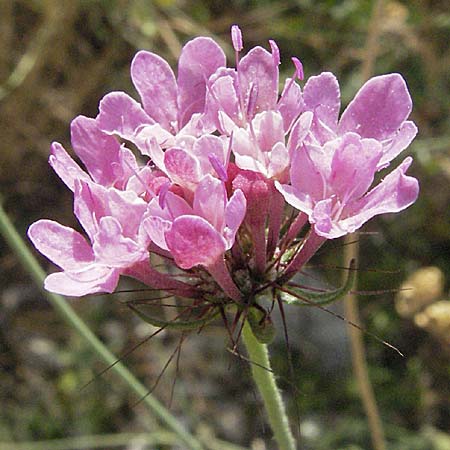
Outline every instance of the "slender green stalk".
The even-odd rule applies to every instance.
[[[178,437],[189,449],[198,450],[203,448],[199,441],[189,433],[185,429],[175,417],[156,399],[148,394],[147,388],[139,382],[136,378],[121,362],[114,364],[111,368],[142,400],[162,423],[175,433]],[[110,352],[76,313],[62,296],[43,291],[49,301],[64,320],[83,337],[91,348],[106,364],[111,365],[117,361],[115,355]],[[5,212],[0,202],[0,232],[13,250],[22,264],[29,273],[38,286],[42,289],[45,273],[12,224]]]
[[[276,384],[274,375],[271,369],[267,345],[260,343],[255,337],[248,322],[245,322],[242,335],[251,363],[252,376],[264,401],[264,405],[268,415],[270,425],[274,434],[279,450],[296,450],[296,444],[290,428],[284,404],[282,400],[281,394]]]
[[[155,448],[158,446],[175,446],[180,441],[175,434],[165,431],[158,431],[151,433],[126,433],[95,435],[86,435],[67,438],[41,441],[25,442],[0,442],[0,449],[5,450],[78,450],[104,448],[112,449],[118,447],[122,448],[129,447],[134,442],[145,445],[145,448]],[[213,438],[209,440],[207,447],[210,450],[247,450],[243,447],[231,444],[218,439]]]
[[[159,431],[154,433],[126,433],[98,435],[88,435],[59,439],[41,441],[25,442],[0,442],[0,448],[3,450],[82,450],[87,449],[124,447],[128,446],[133,442],[138,442],[147,446],[170,445],[176,445],[177,439],[174,434],[163,431]]]

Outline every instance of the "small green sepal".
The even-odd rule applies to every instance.
[[[276,334],[276,330],[269,315],[261,308],[251,307],[248,310],[247,319],[253,333],[253,334],[258,341],[263,344],[270,344],[274,339]]]

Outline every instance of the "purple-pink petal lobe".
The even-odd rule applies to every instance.
[[[214,72],[221,67],[225,67],[226,59],[225,54],[215,41],[207,37],[199,37],[188,42],[183,48],[179,59],[178,70],[178,99],[179,117],[178,117],[180,128],[187,123],[194,113],[199,113],[204,111],[206,88],[207,81]]]
[[[184,269],[188,269],[200,265],[206,267],[213,266],[222,257],[226,250],[226,241],[216,229],[207,221],[201,217],[197,216],[182,216],[174,220],[171,228],[166,234],[166,239],[167,245],[174,258],[178,266]]]
[[[44,283],[44,288],[49,291],[63,295],[78,297],[90,294],[99,293],[112,293],[116,288],[119,280],[120,272],[117,270],[102,266],[93,265],[92,267],[88,267],[84,270],[79,272],[59,272],[48,275]]]
[[[177,119],[177,85],[174,74],[168,63],[164,59],[153,53],[145,51],[140,51],[135,56],[131,64],[131,74],[132,80],[142,100],[145,112],[154,120],[159,123],[167,130],[171,130]]]
[[[91,181],[91,179],[87,173],[83,171],[80,167],[70,156],[65,150],[61,144],[55,142],[51,144],[49,160],[49,164],[61,179],[72,192],[75,190],[75,180]]]
[[[339,123],[339,133],[343,133],[347,131],[353,131],[357,133],[362,137],[373,138],[381,140],[388,138],[400,128],[402,124],[408,117],[412,108],[412,102],[405,82],[401,75],[394,73],[375,77],[366,82],[361,88],[343,113]]]
[[[94,258],[93,252],[91,247],[81,234],[70,228],[53,221],[44,219],[36,222],[31,225],[28,230],[28,236],[36,248],[49,259],[64,270],[70,270],[79,269],[93,262]]]
[[[154,124],[154,120],[147,114],[139,103],[123,92],[111,92],[102,99],[99,105],[99,113],[96,118],[96,122],[99,129],[109,134],[115,134],[123,138],[134,142],[135,140],[137,129],[143,125],[149,125]]]

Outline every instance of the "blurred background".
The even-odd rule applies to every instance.
[[[99,99],[110,90],[125,90],[136,97],[129,76],[129,63],[138,48],[157,52],[174,66],[182,45],[193,36],[210,35],[222,45],[234,65],[229,28],[237,22],[243,30],[245,50],[274,38],[280,47],[282,79],[293,74],[291,55],[302,59],[306,77],[325,71],[333,71],[340,81],[344,106],[362,83],[361,68],[367,55],[368,30],[374,2],[363,0],[282,0],[179,1],[163,0],[0,0],[0,195],[3,204],[22,236],[31,222],[44,217],[75,227],[71,194],[47,165],[50,141],[57,140],[69,148],[69,122],[78,114],[95,117]],[[407,151],[415,160],[410,172],[421,181],[421,194],[416,204],[401,214],[379,218],[366,226],[360,237],[361,248],[359,289],[376,295],[361,295],[359,302],[364,328],[397,347],[405,354],[404,358],[371,337],[365,338],[369,370],[384,425],[389,450],[450,449],[450,303],[449,299],[450,247],[450,11],[445,0],[384,1],[378,28],[378,53],[373,69],[374,74],[400,72],[408,82],[414,104],[412,118],[419,127],[419,135]],[[160,425],[110,371],[82,389],[104,367],[77,334],[67,327],[30,279],[4,241],[0,237],[0,443],[27,442],[27,450],[41,440],[54,440],[40,449],[96,448],[151,449],[184,448],[148,442],[140,433],[158,430]],[[289,310],[288,330],[294,370],[290,372],[283,332],[271,347],[274,368],[280,379],[294,426],[300,421],[306,450],[371,449],[371,440],[351,365],[346,323],[319,310],[299,308]],[[260,403],[250,382],[248,364],[228,352],[228,336],[220,322],[184,339],[178,371],[173,363],[163,374],[154,394],[191,430],[211,443],[217,438],[236,445],[220,444],[217,448],[274,449]],[[115,295],[71,300],[74,307],[113,352],[120,355],[155,329],[140,321],[121,304],[122,297]],[[151,389],[180,340],[180,334],[165,331],[126,357],[125,363]],[[330,287],[340,285],[343,242],[329,242],[311,263],[305,279]],[[45,259],[40,260],[46,270],[53,270]],[[79,439],[94,436],[89,444]],[[401,285],[416,288],[399,291]]]

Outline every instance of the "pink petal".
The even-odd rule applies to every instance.
[[[283,185],[276,181],[275,182],[275,186],[278,191],[282,194],[286,202],[290,205],[306,214],[311,215],[314,207],[314,202],[308,194],[297,189],[293,186],[284,184]]]
[[[124,235],[128,237],[134,237],[138,232],[141,219],[147,207],[147,203],[136,195],[134,191],[121,191],[114,188],[107,189],[97,184],[78,182],[76,186],[74,198],[74,210],[75,214],[92,241],[98,230],[98,222],[102,217],[109,216],[116,218],[123,228]]]
[[[347,203],[353,199],[357,199],[364,195],[372,184],[378,163],[382,155],[382,147],[380,143],[373,139],[361,139],[356,133],[347,133],[342,137],[332,143],[340,142],[335,150],[331,166],[331,173],[328,181],[330,185],[328,190],[337,196],[341,201]],[[327,153],[329,144],[326,144],[324,149]]]
[[[336,131],[340,107],[340,91],[338,82],[336,78],[332,73],[324,72],[317,76],[310,77],[306,83],[303,90],[303,99],[306,109],[315,113],[315,118],[317,122],[317,128],[316,132],[324,132],[320,128],[320,123],[324,124],[324,126],[332,131]]]
[[[166,177],[158,176],[160,173],[152,170],[151,166],[144,166],[137,171],[128,181],[125,187],[125,190],[130,190],[135,192],[139,196],[149,200],[157,196],[162,185],[169,181]]]
[[[142,130],[143,136],[138,136],[138,138],[141,143],[138,145],[143,155],[149,156],[154,165],[161,171],[165,172],[164,155],[164,151],[153,136],[147,137],[145,131],[149,128],[147,127]]]
[[[206,219],[217,231],[222,232],[224,225],[224,216],[226,201],[226,191],[224,183],[208,174],[204,177],[202,179],[198,185],[194,195],[193,210],[195,215],[198,215]]]
[[[361,199],[343,212],[349,218],[341,220],[341,227],[351,231],[356,230],[371,218],[377,215],[387,213],[398,212],[408,207],[416,201],[419,191],[419,183],[415,178],[405,175],[406,171],[412,162],[412,158],[408,157],[396,169],[386,176],[382,182]]]
[[[313,115],[312,111],[306,111],[300,115],[300,116],[293,125],[292,130],[289,136],[288,145],[289,153],[292,155],[294,151],[300,147],[308,134],[312,125]]]
[[[136,174],[139,168],[136,158],[131,150],[122,145],[119,150],[117,162],[112,162],[111,165],[116,178],[115,187],[119,189],[123,189],[130,178]]]
[[[285,146],[281,142],[277,142],[274,146],[271,152],[270,151],[268,170],[268,178],[276,178],[280,179],[284,175],[284,171],[289,167],[290,159],[289,154]]]
[[[189,120],[193,113],[203,112],[205,103],[206,83],[210,76],[220,67],[225,66],[226,62],[225,54],[215,41],[207,37],[198,37],[188,42],[183,48],[179,59],[178,72],[178,95],[179,117],[180,127],[184,126]]]
[[[88,118],[83,116],[78,116],[71,122],[71,137],[73,148],[84,164],[94,181],[103,185],[113,185],[116,180],[116,174],[111,163],[119,163],[119,153],[120,145],[115,138],[104,133],[98,128],[95,119]]]
[[[224,236],[227,242],[227,249],[231,248],[234,243],[236,234],[245,217],[246,211],[246,199],[243,193],[240,189],[234,191],[232,196],[228,202],[225,209],[225,223],[226,227],[225,229]]]
[[[236,90],[236,72],[231,72],[231,73],[217,78],[212,84],[207,94],[206,103],[206,118],[216,125],[217,128],[222,132],[229,135],[235,125],[239,125],[242,121],[242,116],[240,113],[240,106],[238,96]],[[221,127],[219,120],[219,113],[225,114],[232,123],[224,128]]]
[[[67,270],[72,270],[79,269],[93,262],[94,256],[91,247],[86,241],[82,235],[71,228],[63,226],[56,222],[49,220],[39,220],[31,225],[28,230],[28,236],[37,250],[61,268]]]
[[[200,164],[202,174],[213,173],[217,173],[212,166],[210,160],[212,154],[225,169],[228,165],[227,150],[223,140],[216,136],[212,135],[204,135],[195,141],[191,154],[197,158]]]
[[[99,222],[99,228],[94,241],[93,250],[96,257],[96,261],[109,267],[123,268],[148,258],[148,252],[146,248],[140,246],[133,240],[123,235],[123,230],[121,225],[114,217],[102,217]]]
[[[326,194],[326,179],[329,171],[328,162],[324,150],[320,147],[315,147],[311,145],[304,145],[296,150],[292,156],[290,174],[291,183],[294,189],[299,192],[303,192],[316,201],[322,200]]]
[[[116,269],[112,269],[107,267],[93,265],[83,272],[59,272],[48,275],[44,283],[45,290],[63,295],[78,297],[90,294],[105,292],[112,293],[115,289],[118,283],[120,272]]]
[[[155,146],[163,148],[168,148],[174,145],[175,141],[174,136],[170,132],[166,130],[158,123],[151,125],[145,125],[141,127],[136,130],[136,135],[135,142],[142,154],[152,157],[152,153]]]
[[[252,123],[256,136],[259,147],[262,151],[270,151],[277,142],[284,142],[284,135],[283,120],[281,114],[274,111],[264,111],[264,112],[257,114],[253,120]]]
[[[143,226],[145,230],[148,234],[152,242],[161,248],[161,249],[168,250],[166,242],[165,234],[169,231],[172,225],[171,221],[169,221],[157,216],[149,216],[143,220]]]
[[[249,92],[252,84],[256,86],[257,96],[255,107],[255,114],[265,110],[275,109],[278,97],[278,67],[274,62],[272,55],[261,47],[254,47],[239,63],[238,68],[241,94],[245,98]],[[248,104],[244,106],[247,108]]]
[[[333,236],[332,231],[333,225],[331,217],[332,212],[333,200],[331,199],[327,199],[320,201],[316,204],[312,213],[309,218],[311,223],[314,224],[314,231],[320,236],[328,238],[337,237],[339,236]]]
[[[153,124],[154,120],[150,118],[139,103],[123,92],[111,92],[102,99],[99,106],[99,113],[96,120],[99,129],[108,134],[116,134],[121,137],[135,143],[136,129],[144,124]]]
[[[146,51],[140,51],[135,56],[131,65],[131,74],[132,80],[137,90],[141,97],[144,108],[148,115],[166,129],[170,131],[177,120],[177,86],[173,72],[168,63],[163,59],[157,55]]]
[[[262,159],[261,153],[258,148],[253,141],[249,131],[245,129],[241,128],[237,128],[233,131],[232,142],[232,150],[235,155],[245,156],[249,156],[255,159]]]
[[[284,131],[285,129],[286,133],[292,126],[292,125],[299,115],[304,108],[303,105],[303,99],[301,89],[299,85],[293,80],[287,77],[280,99],[278,102],[278,109],[283,118]]]
[[[123,191],[111,188],[107,190],[106,196],[103,196],[103,192],[99,192],[100,197],[99,198],[100,201],[105,201],[105,216],[111,216],[118,220],[123,229],[124,236],[130,237],[134,238],[136,236],[142,217],[146,210],[147,204],[144,200],[137,196],[135,192],[129,191]],[[100,220],[100,215],[96,217]]]
[[[70,156],[65,150],[62,145],[54,141],[51,145],[51,149],[49,159],[49,163],[50,165],[70,190],[74,191],[75,187],[75,180],[79,179],[81,180],[90,181],[90,178]]]
[[[189,269],[195,266],[200,265],[207,267],[214,265],[218,259],[222,257],[226,250],[226,243],[224,239],[209,222],[202,218],[197,216],[181,216],[174,221],[172,227],[166,234],[166,239],[167,245],[174,258],[177,265],[184,269]]]
[[[177,217],[181,215],[186,215],[193,214],[193,210],[185,200],[179,196],[169,191],[166,196],[165,202],[166,208],[170,213],[172,220]]]
[[[387,139],[397,132],[409,115],[412,108],[412,102],[405,82],[401,75],[395,73],[372,78],[364,84],[344,112],[340,120],[339,127],[339,133],[341,134],[347,131],[353,131],[364,137],[382,140]]]
[[[400,154],[409,145],[416,135],[418,130],[416,126],[413,122],[409,121],[405,121],[396,135],[392,139],[392,140],[389,144],[383,143],[383,147],[384,153],[378,165],[377,169],[380,170],[388,166],[390,161]]]
[[[165,152],[164,157],[164,163],[167,174],[168,174],[173,182],[189,189],[189,190],[193,190],[200,179],[201,174],[198,160],[183,149],[174,147],[172,147]]]
[[[106,200],[100,198],[106,195],[106,188],[104,188],[94,184],[81,181],[77,181],[75,184],[74,201],[74,213],[81,225],[88,235],[91,241],[93,241],[98,228],[97,218],[103,217],[106,213],[105,208]]]

